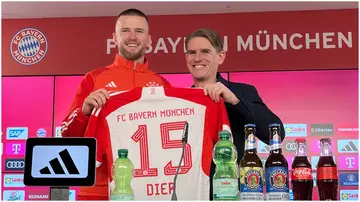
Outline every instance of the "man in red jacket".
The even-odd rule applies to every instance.
[[[142,12],[136,9],[128,9],[119,14],[116,21],[115,32],[113,35],[113,39],[119,51],[116,55],[113,63],[105,67],[93,70],[85,75],[77,91],[74,99],[72,103],[68,114],[64,120],[61,131],[63,137],[80,137],[84,135],[88,123],[89,117],[94,108],[98,109],[104,105],[109,97],[108,91],[125,91],[130,90],[136,87],[153,86],[162,86],[169,87],[170,85],[163,77],[151,71],[148,67],[148,62],[145,56],[146,49],[151,43],[151,37],[149,34],[149,28],[147,16]],[[108,200],[109,191],[108,186],[107,163],[105,162],[96,170],[96,181],[94,187],[81,187],[78,195],[78,200]]]

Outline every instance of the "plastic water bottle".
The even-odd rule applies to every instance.
[[[116,201],[124,201],[135,200],[134,192],[130,184],[133,177],[133,173],[134,167],[130,159],[128,159],[128,150],[126,149],[119,149],[118,152],[118,157],[115,161],[113,165],[112,173],[112,177],[115,183],[115,188],[111,194],[111,200]]]
[[[235,146],[230,140],[231,134],[227,131],[222,131],[219,133],[220,139],[215,145],[213,151],[213,160],[216,165],[216,169],[215,173],[213,177],[213,200],[239,200],[238,170],[236,160],[237,162],[237,151]]]

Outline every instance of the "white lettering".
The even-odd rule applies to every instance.
[[[152,45],[152,40],[149,46],[148,45],[145,53],[147,54],[151,52],[153,48]]]
[[[163,53],[168,53],[168,50],[166,46],[165,42],[163,38],[159,38],[158,42],[154,50],[154,53],[160,52],[158,51],[161,50],[165,52]]]
[[[348,32],[348,36],[346,39],[345,36],[342,34],[344,33],[338,32],[338,44],[339,48],[342,48],[342,42],[343,42],[350,48],[352,48],[352,32]]]
[[[277,50],[277,44],[279,44],[285,51],[287,48],[287,41],[286,34],[283,34],[282,41],[280,39],[278,35],[276,34],[274,34],[273,37],[273,44],[274,48],[272,49]]]
[[[300,38],[302,38],[302,35],[298,33],[294,33],[296,34],[292,34],[289,41],[290,43],[290,45],[293,49],[298,50],[302,48],[304,46],[300,44],[301,45],[295,45],[294,43],[294,39],[295,37]]]
[[[228,49],[228,36],[224,36],[224,41],[223,39],[224,44],[223,47],[224,51],[227,51]]]
[[[315,37],[314,39],[310,39],[310,35],[311,34],[307,33],[305,35],[306,40],[305,38],[306,42],[306,49],[310,49],[310,43],[316,43],[316,49],[319,49],[320,47],[319,33],[317,33],[316,32]]]
[[[264,51],[268,49],[270,45],[270,36],[268,35],[266,30],[265,29],[262,33],[261,29],[256,36],[256,45],[259,50]],[[261,41],[260,36],[263,32],[265,35],[265,46],[261,46]]]
[[[113,40],[114,39],[107,39],[107,49],[106,53],[109,54],[110,54],[112,48],[116,48],[116,46]]]
[[[328,38],[329,36],[333,36],[336,34],[333,32],[326,32],[324,33],[323,34],[323,48],[325,49],[332,48],[336,48],[336,46],[334,44],[330,45],[329,46],[328,42],[332,42],[333,39],[332,38]]]
[[[248,36],[246,40],[246,43],[244,43],[242,36],[238,35],[237,38],[237,51],[242,51],[242,47],[243,48],[245,52],[248,47],[249,47],[249,50],[252,51],[253,51],[253,36],[251,35]]]
[[[237,34],[237,51],[254,51],[254,44],[258,50],[263,51],[270,50],[273,45],[272,50],[277,50],[281,49],[286,50],[289,48],[296,50],[304,48],[309,49],[314,48],[318,49],[322,48],[324,49],[343,48],[344,44],[349,48],[353,48],[352,39],[352,32],[347,32],[347,34],[340,32],[308,33],[278,34],[268,34],[267,30],[259,30],[258,34],[254,37],[254,35],[249,35],[245,37]],[[146,50],[146,54],[151,53],[155,54],[162,50],[165,53],[169,53],[169,47],[166,45],[170,45],[171,49],[171,53],[177,53],[178,45],[182,43],[184,54],[187,51],[185,42],[187,37],[179,37],[175,38],[167,37],[160,37],[156,42],[156,44],[153,48],[152,41]],[[106,53],[111,55],[111,49],[116,48],[116,46],[112,39],[107,39]],[[231,41],[228,36],[223,36],[223,47],[224,51],[228,51],[229,47],[229,40]],[[41,43],[45,42],[45,38],[41,38],[41,34],[36,32],[33,34],[38,36],[37,37]],[[26,35],[26,32],[22,32],[19,36],[16,36],[13,43],[17,44],[20,38],[20,35]],[[334,38],[337,33],[338,39],[337,44],[333,42],[337,39]],[[322,39],[320,39],[320,34],[322,35]]]
[[[170,37],[167,38],[172,47],[172,53],[176,53],[176,47],[180,41],[181,39],[181,37],[178,37],[176,41],[174,43]]]

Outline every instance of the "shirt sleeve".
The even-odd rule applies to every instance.
[[[91,74],[86,74],[78,88],[74,98],[71,105],[70,109],[67,115],[64,119],[61,126],[61,132],[63,137],[83,137],[89,120],[89,117],[82,113],[82,106],[85,99],[88,95],[92,92],[94,84],[93,78]]]
[[[107,121],[99,112],[100,112],[101,108],[99,109],[95,109],[89,119],[88,126],[85,133],[84,137],[93,137],[95,138],[97,142],[96,155],[96,167],[100,167],[104,161],[106,157],[106,152],[108,148],[109,138],[109,129]]]

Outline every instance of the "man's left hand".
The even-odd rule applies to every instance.
[[[224,102],[229,103],[235,105],[240,101],[235,95],[233,92],[220,82],[216,82],[218,83],[207,84],[205,85],[203,90],[205,95],[209,95],[213,101],[214,100],[215,102],[219,102],[221,97],[222,99],[223,97]]]

